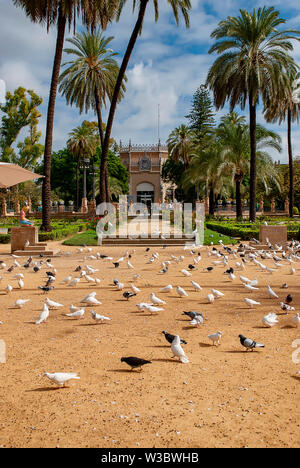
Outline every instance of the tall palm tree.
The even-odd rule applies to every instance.
[[[72,130],[69,134],[69,139],[67,143],[68,150],[72,153],[77,160],[76,175],[76,210],[78,211],[80,205],[79,196],[79,176],[80,162],[82,158],[86,157],[90,158],[95,153],[97,146],[98,141],[95,140],[95,135],[91,126],[90,123],[85,121],[79,126]]]
[[[102,116],[102,108],[107,106],[107,98],[110,102],[115,87],[116,81],[119,71],[119,67],[115,58],[118,54],[114,52],[109,46],[114,37],[104,37],[99,29],[97,31],[91,32],[87,31],[82,33],[77,33],[74,37],[66,40],[75,47],[63,50],[68,54],[76,56],[73,60],[62,65],[67,67],[61,75],[59,80],[60,84],[59,90],[66,99],[68,104],[75,104],[79,109],[81,114],[84,110],[87,114],[90,109],[95,111],[97,115],[100,139],[102,149],[104,142],[104,130]],[[107,164],[105,168],[106,178],[106,195],[109,196],[108,175]],[[126,88],[123,82],[119,98],[119,101],[123,98]]]
[[[195,138],[195,132],[185,125],[181,125],[173,130],[169,137],[167,141],[168,149],[170,157],[176,162],[182,161],[184,165],[185,169],[187,169],[190,160],[190,156],[193,148],[193,142]]]
[[[256,191],[257,175],[256,152],[256,131],[257,107],[260,97],[264,104],[273,96],[283,80],[284,72],[288,70],[294,62],[289,53],[294,49],[290,39],[298,39],[300,32],[295,30],[288,30],[278,31],[278,27],[285,23],[285,20],[279,17],[279,12],[272,7],[263,7],[250,13],[244,9],[240,11],[240,17],[230,17],[220,22],[210,37],[217,40],[208,53],[216,52],[222,55],[215,61],[208,74],[207,83],[214,93],[215,103],[218,109],[223,108],[228,99],[232,110],[238,103],[244,109],[248,100],[250,120],[250,221],[254,222],[256,218]]]
[[[101,162],[100,197],[101,202],[105,202],[105,183],[103,170],[107,162],[109,147],[109,143],[116,110],[121,89],[129,62],[138,37],[141,32],[148,4],[150,3],[150,0],[133,0],[133,10],[135,10],[138,5],[138,16],[132,33],[121,65],[114,92],[112,98],[108,118],[104,142],[102,158]],[[171,6],[176,23],[179,24],[179,13],[181,12],[187,27],[189,27],[189,10],[192,8],[190,0],[165,0]],[[155,12],[155,20],[157,21],[159,17],[159,4],[158,0],[153,0]],[[127,1],[127,0],[120,0],[119,4],[118,19]]]
[[[44,173],[42,199],[43,199],[43,220],[41,229],[44,231],[51,231],[51,218],[50,214],[51,202],[51,185],[50,181],[51,163],[55,106],[58,86],[58,82],[62,57],[65,34],[67,25],[75,27],[77,17],[81,15],[83,24],[95,28],[98,22],[104,28],[110,20],[115,16],[118,0],[85,0],[13,0],[14,4],[24,9],[25,13],[33,22],[37,23],[46,24],[48,29],[52,26],[57,26],[57,37],[55,55],[52,74],[48,106],[45,143],[44,164]]]
[[[294,191],[294,167],[292,141],[292,122],[299,122],[300,112],[300,103],[299,98],[300,90],[299,86],[300,76],[298,69],[293,68],[288,71],[287,75],[284,79],[284,83],[279,88],[276,95],[271,98],[269,102],[265,106],[265,117],[268,122],[278,122],[280,124],[287,119],[287,136],[288,146],[289,168],[289,215],[292,219],[294,215],[294,202],[295,198]]]
[[[221,123],[217,129],[216,134],[221,146],[221,161],[217,171],[217,175],[230,176],[232,179],[232,184],[235,185],[236,201],[236,211],[237,219],[242,218],[243,214],[242,209],[242,197],[241,188],[246,175],[248,175],[250,170],[250,133],[249,126],[245,124],[245,118],[237,116],[234,112],[222,118]],[[258,179],[262,181],[266,187],[269,180],[275,181],[277,183],[275,167],[270,155],[266,152],[267,148],[271,148],[279,152],[281,151],[281,139],[279,135],[261,126],[257,126],[256,130],[257,152],[257,162],[260,168],[258,172]]]

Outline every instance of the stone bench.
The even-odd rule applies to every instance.
[[[34,246],[38,244],[38,227],[27,226],[25,227],[12,227],[11,232],[11,252],[14,252],[20,250],[24,250],[26,242],[29,241],[30,246]]]

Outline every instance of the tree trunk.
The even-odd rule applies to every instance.
[[[212,216],[214,216],[215,212],[215,201],[214,192],[213,188],[210,188],[209,197],[209,214]]]
[[[236,214],[237,220],[241,218],[243,218],[242,204],[241,193],[241,183],[240,179],[236,179]]]
[[[57,38],[55,56],[50,91],[48,107],[46,132],[44,160],[44,176],[42,194],[42,203],[43,207],[42,214],[42,223],[41,230],[48,232],[52,231],[51,224],[51,163],[52,155],[53,133],[55,107],[58,85],[63,49],[66,25],[66,17],[63,16],[61,8],[60,7],[57,28]]]
[[[288,117],[287,121],[288,125],[288,143],[289,165],[289,185],[290,183],[289,192],[289,214],[290,218],[293,218],[294,214],[294,171],[293,160],[292,139],[291,135],[292,133],[292,116],[290,108],[288,111]]]
[[[95,98],[96,110],[97,114],[98,122],[99,133],[102,151],[103,151],[104,139],[103,125],[101,109],[101,105],[99,95],[97,89],[96,87],[94,92]]]
[[[250,162],[250,222],[256,222],[256,200],[257,178],[257,172],[256,149],[256,104],[253,104],[253,96],[250,92],[249,98],[250,120],[250,155],[251,153]]]
[[[126,50],[117,80],[111,103],[107,125],[106,129],[103,149],[101,161],[100,182],[100,203],[107,201],[106,186],[106,175],[105,168],[107,161],[109,147],[109,143],[111,135],[114,118],[120,93],[121,88],[129,62],[131,56],[139,34],[141,30],[147,7],[149,0],[141,0],[138,18]]]

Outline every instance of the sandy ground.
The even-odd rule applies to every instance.
[[[248,296],[238,279],[234,282],[228,281],[223,266],[217,266],[212,274],[202,270],[213,262],[204,249],[201,267],[191,277],[203,287],[202,293],[192,291],[190,280],[179,272],[191,262],[192,256],[181,248],[158,248],[160,261],[150,265],[144,248],[137,249],[131,260],[136,270],[128,270],[126,262],[116,271],[110,262],[88,260],[84,263],[76,248],[61,247],[62,251],[72,252],[72,256],[52,259],[57,271],[57,287],[48,297],[65,305],[65,309],[52,312],[46,324],[34,325],[40,314],[45,296],[36,289],[45,276],[45,268],[41,273],[25,272],[25,289],[21,292],[15,289],[11,295],[5,295],[4,289],[8,283],[18,287],[13,273],[8,275],[1,270],[0,297],[0,339],[6,340],[7,362],[0,365],[0,447],[147,447],[166,448],[235,447],[298,447],[300,442],[299,419],[299,378],[296,373],[300,366],[292,362],[292,343],[300,337],[300,330],[285,326],[291,316],[281,315],[279,325],[272,329],[263,328],[261,320],[270,311],[281,312],[277,301],[268,298],[265,286],[270,283],[283,300],[288,291],[280,289],[283,282],[288,282],[297,312],[300,305],[299,277],[300,262],[295,276],[289,275],[288,265],[272,275],[259,272],[255,265],[248,266],[244,275],[260,281],[260,291],[250,296],[262,302],[262,306],[255,310],[248,309],[242,300]],[[64,316],[71,304],[78,305],[81,299],[90,291],[96,291],[103,305],[95,310],[112,318],[111,322],[101,325],[93,323],[88,308],[84,320],[75,320]],[[74,290],[59,284],[76,266],[88,264],[100,269],[96,276],[102,280],[101,286],[96,288],[83,282]],[[162,334],[162,329],[178,335],[188,341],[184,348],[191,363],[183,364],[173,359],[170,347]],[[164,311],[154,316],[136,310],[136,303],[148,300],[152,291],[168,302]],[[127,302],[111,283],[115,277],[129,289],[129,281],[137,271],[142,277],[134,283],[143,290],[138,296]],[[78,372],[81,380],[70,382],[67,388],[59,389],[43,376],[44,372],[63,372]],[[152,364],[145,366],[142,372],[131,371],[119,358],[132,355],[151,360]],[[265,344],[267,348],[248,353],[240,346],[239,333]],[[169,259],[171,254],[185,256],[184,263],[172,265],[167,276],[158,275],[161,260]],[[194,310],[205,313],[205,324],[198,328],[191,328],[183,310]],[[158,291],[167,284],[180,285],[188,291],[190,297],[181,299],[174,293],[162,294]],[[212,287],[224,292],[226,296],[210,306],[205,299]],[[212,347],[206,336],[219,330],[223,332],[221,347]],[[124,248],[93,248],[117,259],[124,253]],[[19,297],[31,299],[22,310],[12,309],[14,302]],[[11,257],[0,256],[9,265],[13,264]],[[1,246],[0,252],[4,253],[8,246]]]

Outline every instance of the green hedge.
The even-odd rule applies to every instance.
[[[9,234],[5,235],[7,234],[3,235],[5,234],[0,234],[0,244],[9,244],[10,242],[10,236]]]
[[[86,225],[82,223],[83,224],[70,225],[65,227],[55,228],[55,224],[53,224],[53,230],[50,232],[39,232],[39,242],[55,241],[60,240],[77,233],[82,232],[86,229]],[[1,234],[0,237],[0,244],[6,244],[10,243],[10,233],[11,227],[7,227],[9,232],[7,235]]]
[[[259,239],[260,225],[262,224],[241,223],[225,222],[227,223],[213,222],[207,222],[206,224],[207,228],[220,233],[226,235],[230,237],[234,237],[239,238],[245,241],[252,239],[252,238]],[[299,223],[288,223],[288,239],[290,240],[299,238]]]

